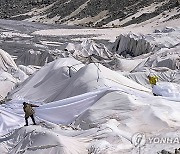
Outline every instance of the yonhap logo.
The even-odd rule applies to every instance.
[[[148,144],[180,144],[180,138],[178,137],[149,137],[146,142]]]
[[[137,132],[139,133],[135,133],[132,137],[131,140],[132,144],[136,147],[140,147],[139,148],[147,144],[180,144],[180,137],[176,136],[167,136],[163,135],[162,137],[162,135],[154,136],[146,136],[145,133]]]
[[[145,145],[146,143],[146,137],[144,133],[138,133],[140,132],[137,133],[133,135],[131,140],[132,144],[136,147],[141,147]]]

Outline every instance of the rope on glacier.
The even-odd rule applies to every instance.
[[[129,88],[134,89],[140,91],[142,91],[150,93],[149,91],[143,90],[138,89],[127,85],[125,85],[121,83],[118,83],[120,82],[107,78],[103,78],[109,80],[124,86]]]

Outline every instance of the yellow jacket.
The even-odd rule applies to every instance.
[[[148,77],[149,79],[149,83],[152,85],[156,85],[157,81],[158,81],[158,77],[156,76],[150,76]]]

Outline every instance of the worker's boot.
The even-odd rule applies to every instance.
[[[35,118],[34,120],[34,115],[31,115],[31,118],[33,122],[33,125],[36,125]]]
[[[27,123],[23,126],[28,126],[28,118],[25,117],[25,121]]]

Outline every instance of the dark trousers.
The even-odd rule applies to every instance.
[[[35,118],[34,120],[34,115],[32,115],[30,116],[32,120],[34,125],[36,125]],[[28,120],[29,116],[27,117],[25,117],[26,126],[28,126]]]

